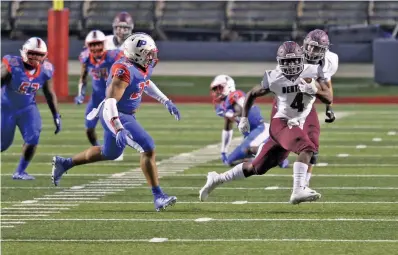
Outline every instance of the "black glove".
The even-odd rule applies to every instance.
[[[334,122],[336,118],[334,113],[333,110],[330,105],[327,105],[326,110],[326,116],[327,118],[325,120],[326,123],[330,123]]]

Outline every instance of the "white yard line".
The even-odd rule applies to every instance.
[[[310,187],[316,190],[398,190],[398,187],[371,187],[360,186],[356,187]],[[291,187],[269,186],[271,187],[218,187],[217,190],[267,190],[265,191],[274,190],[290,190],[293,188]],[[191,190],[199,190],[203,187],[195,186],[191,186],[185,187],[175,186],[173,187],[169,186],[164,186],[165,189]],[[144,187],[131,187],[131,189],[141,189]]]
[[[168,242],[184,243],[185,242],[223,242],[256,242],[327,242],[340,243],[338,242],[347,243],[398,243],[398,240],[391,239],[291,239],[287,238],[279,239],[223,239],[177,239],[157,238],[159,239],[163,239],[163,241]],[[54,242],[81,242],[104,243],[132,242],[153,242],[154,238],[150,239],[56,239],[58,240],[50,239],[2,239],[1,242],[39,242],[43,243]]]
[[[329,201],[323,202],[318,201],[310,204],[310,205],[337,204],[394,204],[398,204],[398,201]],[[103,205],[110,204],[151,204],[154,202],[148,201],[86,201],[85,204],[105,204]],[[209,201],[205,202],[195,201],[179,201],[178,204],[199,204],[203,205],[210,204],[242,204],[240,203],[236,203],[237,201],[228,201],[230,202],[222,201]],[[42,203],[26,205],[24,206],[37,206],[35,207],[44,206],[42,207],[49,206],[78,206],[75,204],[73,205],[65,203],[65,204],[57,202],[52,203],[51,201],[46,203]],[[245,204],[286,204],[290,205],[290,203],[285,201],[275,201],[277,202],[269,201],[245,201]],[[1,203],[5,204],[11,204],[19,202],[17,201],[10,201]]]
[[[260,222],[287,222],[291,221],[306,222],[398,222],[398,218],[393,218],[389,219],[383,218],[378,219],[374,218],[224,218],[220,219],[214,218],[208,218],[213,222],[253,222],[251,221]],[[104,222],[196,222],[197,218],[167,218],[169,219],[161,218],[31,218],[29,219],[22,219],[25,221],[63,221],[61,222],[70,221],[80,221],[91,222],[95,221]]]
[[[313,174],[312,177],[329,177],[333,178],[338,177],[353,177],[358,178],[365,177],[363,178],[372,177],[378,178],[391,177],[398,177],[398,174]],[[121,183],[119,182],[131,184],[135,180],[143,180],[145,179],[137,176],[135,177],[131,177],[128,175],[123,175],[126,177],[122,179],[111,178],[117,183]],[[292,177],[292,174],[268,174],[263,175],[256,175],[252,177]],[[207,174],[173,174],[172,177],[200,177],[207,176]],[[16,189],[21,188],[21,189],[25,188],[28,189],[33,188],[31,189],[37,188],[42,189],[40,188],[47,189],[55,189],[52,187],[24,187],[26,186],[18,187],[9,187],[5,186],[0,188],[4,189],[11,189],[15,188]],[[90,174],[67,174],[67,177],[81,177],[90,176]],[[114,176],[114,174],[101,174],[99,175],[92,175],[97,176],[105,177]],[[41,173],[35,173],[32,175],[39,176],[49,176],[49,174]],[[99,180],[91,182],[94,183],[103,183]],[[91,191],[105,191],[101,189],[96,190]],[[121,190],[113,190],[116,191],[123,191]],[[2,176],[8,174],[1,174]],[[163,174],[164,172],[160,173]],[[65,190],[68,191],[70,190]]]

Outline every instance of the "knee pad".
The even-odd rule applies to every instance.
[[[318,158],[319,153],[318,152],[314,152],[310,160],[310,164],[315,165],[316,165]]]

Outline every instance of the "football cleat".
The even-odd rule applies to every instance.
[[[61,178],[63,174],[67,172],[65,165],[64,167],[65,158],[63,158],[58,156],[54,156],[52,160],[52,183],[56,186],[58,186]]]
[[[199,192],[199,200],[203,202],[204,201],[208,198],[209,194],[218,186],[223,183],[219,181],[219,174],[215,172],[209,172],[207,176],[207,181],[205,185]]]
[[[167,207],[172,206],[177,202],[177,197],[173,196],[169,196],[166,194],[162,193],[154,198],[154,203],[156,211],[162,211],[166,209]]]
[[[12,177],[15,180],[35,180],[35,178],[31,175],[29,175],[29,174],[25,172],[19,173],[15,172]]]
[[[292,204],[298,204],[302,202],[312,202],[317,200],[321,198],[321,194],[316,192],[316,191],[311,189],[308,187],[304,187],[302,190],[294,192],[291,194],[290,201],[288,201]]]
[[[123,152],[118,158],[114,159],[114,161],[123,161],[124,159]]]

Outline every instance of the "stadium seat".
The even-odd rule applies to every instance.
[[[12,27],[11,18],[11,2],[5,1],[4,0],[1,4],[1,29],[2,33],[11,31]]]
[[[16,29],[26,33],[35,33],[38,35],[42,34],[46,35],[47,31],[48,14],[48,10],[52,7],[53,3],[50,1],[44,1],[40,2],[32,1],[21,1],[17,10],[14,24]],[[82,17],[82,2],[66,1],[64,7],[69,9],[70,13],[69,18],[69,28],[71,34],[78,33],[82,29],[82,25],[81,21]]]
[[[228,28],[236,30],[272,30],[292,30],[293,24],[295,23],[297,10],[297,1],[266,2],[261,1],[233,1],[227,13],[227,20]]]
[[[154,29],[154,1],[136,1],[128,2],[120,1],[116,2],[104,1],[90,1],[87,8],[86,12],[85,23],[88,30],[96,29],[100,29],[106,33],[112,33],[112,23],[115,16],[120,12],[125,11],[129,13],[133,18],[135,26],[135,30],[142,31],[146,31]]]
[[[370,24],[378,24],[386,28],[391,29],[396,25],[398,24],[398,2],[396,1],[374,1],[373,4],[373,8],[370,12],[370,19],[369,17]]]
[[[346,25],[367,24],[368,14],[368,2],[362,1],[320,1],[316,2],[310,1],[303,1],[303,8],[301,13],[298,19],[299,23],[299,27],[307,30],[317,28],[338,25]]]
[[[197,33],[212,34],[217,37],[219,37],[221,30],[225,25],[225,2],[217,1],[168,1],[165,2],[158,21],[159,26],[166,34],[175,33],[180,33],[182,37],[184,33],[199,34]]]

